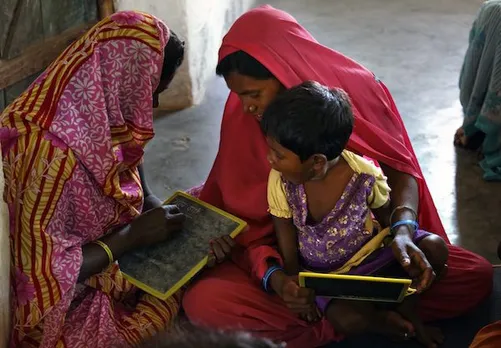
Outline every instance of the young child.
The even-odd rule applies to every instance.
[[[269,211],[273,215],[279,249],[283,259],[285,271],[291,275],[297,274],[300,269],[326,273],[331,272],[367,275],[376,274],[389,267],[398,265],[389,247],[383,247],[383,237],[392,235],[387,228],[390,222],[390,188],[380,168],[362,157],[345,149],[354,126],[354,120],[349,99],[345,92],[339,89],[331,90],[315,82],[306,82],[280,94],[265,111],[261,122],[269,147],[268,159],[273,169],[269,175],[268,191]],[[419,229],[416,221],[392,221],[393,225],[405,223],[416,230],[413,239],[418,247],[425,241],[439,251],[435,256],[423,251],[438,275],[444,267],[448,254],[446,244],[441,238]],[[425,328],[415,313],[414,306],[404,305],[411,300],[405,300],[397,311],[412,323],[418,339],[428,347],[435,347],[442,339],[441,333]],[[329,300],[316,298],[319,308],[329,319]],[[404,206],[395,209],[409,209]],[[366,306],[375,306],[369,302]]]

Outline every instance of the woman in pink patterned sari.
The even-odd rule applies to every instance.
[[[156,105],[156,95],[166,88],[184,56],[184,44],[159,20],[149,15],[135,12],[121,12],[103,20],[72,45],[16,100],[2,113],[0,134],[3,156],[6,187],[5,196],[10,216],[11,266],[13,302],[11,347],[125,347],[134,345],[166,328],[179,311],[179,294],[163,301],[138,291],[123,278],[115,260],[129,250],[162,241],[181,228],[184,217],[173,207],[162,207],[160,201],[151,194],[144,181],[141,168],[144,146],[153,136],[152,98]]]

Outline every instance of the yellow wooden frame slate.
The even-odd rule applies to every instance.
[[[369,282],[390,283],[396,284],[394,283],[402,284],[403,288],[397,300],[378,299],[361,297],[348,298],[344,296],[332,297],[333,298],[337,298],[355,300],[365,301],[384,302],[402,302],[405,297],[414,294],[417,290],[410,287],[412,282],[410,279],[404,279],[380,277],[369,276],[365,276],[341,274],[324,273],[304,272],[299,272],[299,284],[301,287],[305,287],[305,278],[322,278],[346,280]]]
[[[174,294],[180,289],[205,267],[208,261],[208,254],[183,277],[168,290],[164,294],[158,291],[123,272],[122,273],[125,279],[126,279],[137,287],[154,296],[162,300],[165,300]],[[181,196],[188,199],[225,217],[237,223],[238,227],[230,234],[230,238],[234,238],[246,228],[247,224],[246,222],[220,209],[198,199],[182,191],[176,191],[171,197],[164,202],[164,206],[170,204],[176,197]]]

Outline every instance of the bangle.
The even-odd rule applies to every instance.
[[[418,220],[418,216],[414,209],[411,208],[406,206],[398,206],[394,208],[390,216],[390,223],[391,225],[394,216],[397,211],[402,210],[407,210],[411,211],[414,216],[414,220]]]
[[[402,220],[395,223],[390,227],[390,231],[392,235],[394,235],[393,231],[398,227],[405,225],[412,225],[416,232],[419,228],[419,224],[416,221],[412,220]]]
[[[266,272],[262,280],[264,290],[267,292],[269,292],[270,291],[268,287],[268,285],[269,279],[274,272],[281,270],[284,270],[280,267],[276,266],[271,266]]]
[[[101,241],[102,240],[97,240],[92,242],[93,243],[100,246],[106,253],[109,259],[109,264],[112,264],[114,261],[113,253],[112,252],[108,245]]]

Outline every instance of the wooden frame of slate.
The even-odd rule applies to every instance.
[[[120,258],[118,262],[123,275],[126,279],[139,288],[152,295],[163,300],[169,298],[188,282],[204,268],[208,261],[209,241],[229,234],[233,239],[247,226],[246,222],[211,205],[197,199],[183,192],[178,191],[163,204],[175,204],[186,217],[183,229],[166,242],[129,252]]]
[[[299,286],[306,287],[314,290],[317,296],[351,300],[378,302],[401,303],[406,296],[414,294],[417,290],[410,288],[412,281],[409,279],[381,277],[325,273],[299,272]]]

